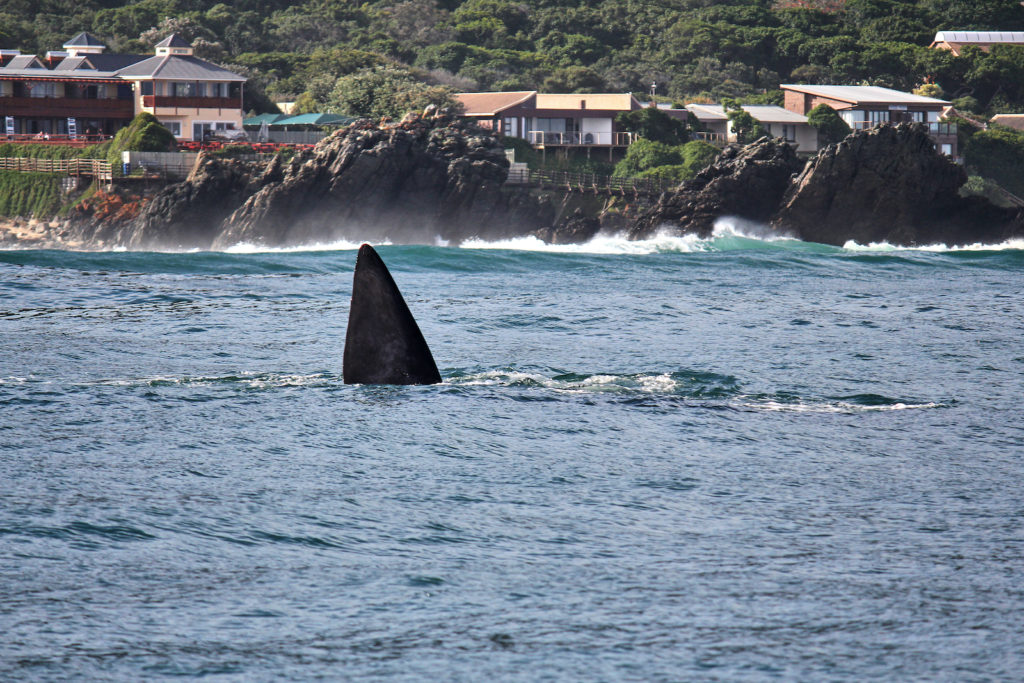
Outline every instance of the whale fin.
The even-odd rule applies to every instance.
[[[413,316],[382,259],[370,245],[364,244],[359,248],[354,274],[352,295],[343,360],[343,379],[345,384],[434,384],[442,381],[431,352]]]

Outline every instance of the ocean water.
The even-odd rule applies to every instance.
[[[884,246],[834,248],[788,240],[760,241],[726,226],[710,241],[663,237],[637,244],[611,238],[560,249],[533,242],[379,247],[430,344],[445,382],[431,387],[344,386],[341,363],[356,244],[267,252],[241,246],[230,253],[138,253],[0,252],[0,680],[309,679],[655,681],[702,680],[1021,680],[1024,663],[1024,243],[991,248],[899,250]]]

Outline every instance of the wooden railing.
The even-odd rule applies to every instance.
[[[212,108],[242,110],[242,101],[240,97],[187,97],[143,95],[142,100],[142,106],[149,108]]]
[[[514,185],[528,185],[580,192],[592,192],[596,194],[660,194],[679,185],[678,181],[659,178],[636,178],[556,171],[519,169],[510,169],[506,184]]]
[[[37,98],[0,96],[0,117],[5,116],[52,118],[114,118],[130,120],[134,114],[134,105],[130,99],[90,99],[68,98]]]
[[[91,177],[101,180],[111,181],[113,173],[111,164],[105,160],[91,159],[43,159],[20,157],[0,157],[0,170],[9,170],[25,172],[47,173],[78,177]]]
[[[725,135],[720,133],[701,131],[696,131],[692,133],[694,139],[706,142],[723,148],[728,142]]]
[[[957,136],[957,124],[945,122],[910,122],[913,123],[919,123],[926,126],[928,131],[931,136]],[[884,125],[896,125],[901,122],[895,121],[885,121],[881,122],[867,121],[855,121],[850,124],[853,131],[865,130]]]
[[[624,147],[628,146],[637,139],[638,134],[631,132],[564,132],[528,131],[530,143],[535,146],[585,146]]]

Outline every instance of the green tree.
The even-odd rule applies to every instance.
[[[629,146],[625,156],[615,167],[614,175],[625,177],[637,177],[643,172],[657,167],[682,164],[683,160],[680,148],[660,142],[645,139],[641,138]]]
[[[738,143],[747,144],[769,134],[763,125],[747,112],[735,100],[724,100],[723,105],[732,129]]]
[[[965,164],[969,172],[996,181],[1008,190],[1018,195],[1024,195],[1024,132],[1001,126],[992,126],[987,130],[978,132],[970,137],[963,151]]]
[[[688,139],[688,132],[686,123],[667,114],[661,110],[654,107],[648,107],[643,109],[620,113],[616,118],[616,124],[623,130],[638,133],[642,138],[671,145],[679,145],[685,143]]]
[[[807,116],[808,124],[817,130],[819,142],[825,144],[832,144],[840,141],[852,133],[852,129],[838,114],[835,109],[825,104],[819,104],[809,112]]]
[[[330,112],[358,116],[367,116],[373,118],[387,116],[398,118],[411,111],[419,112],[431,103],[439,107],[456,107],[451,91],[448,87],[428,85],[417,79],[408,71],[386,66],[360,70],[338,79],[327,100],[327,107]]]

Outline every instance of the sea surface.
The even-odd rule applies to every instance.
[[[883,245],[837,248],[785,240],[763,241],[724,224],[712,240],[662,237],[638,244],[606,237],[585,246],[554,248],[527,239],[497,244],[379,247],[433,351],[445,383],[428,387],[343,386],[342,358],[356,243],[269,252],[243,246],[226,253],[0,252],[0,680],[140,680],[205,677],[215,680],[610,681],[912,681],[1022,680],[1024,660],[1024,243],[987,248],[898,250]]]

